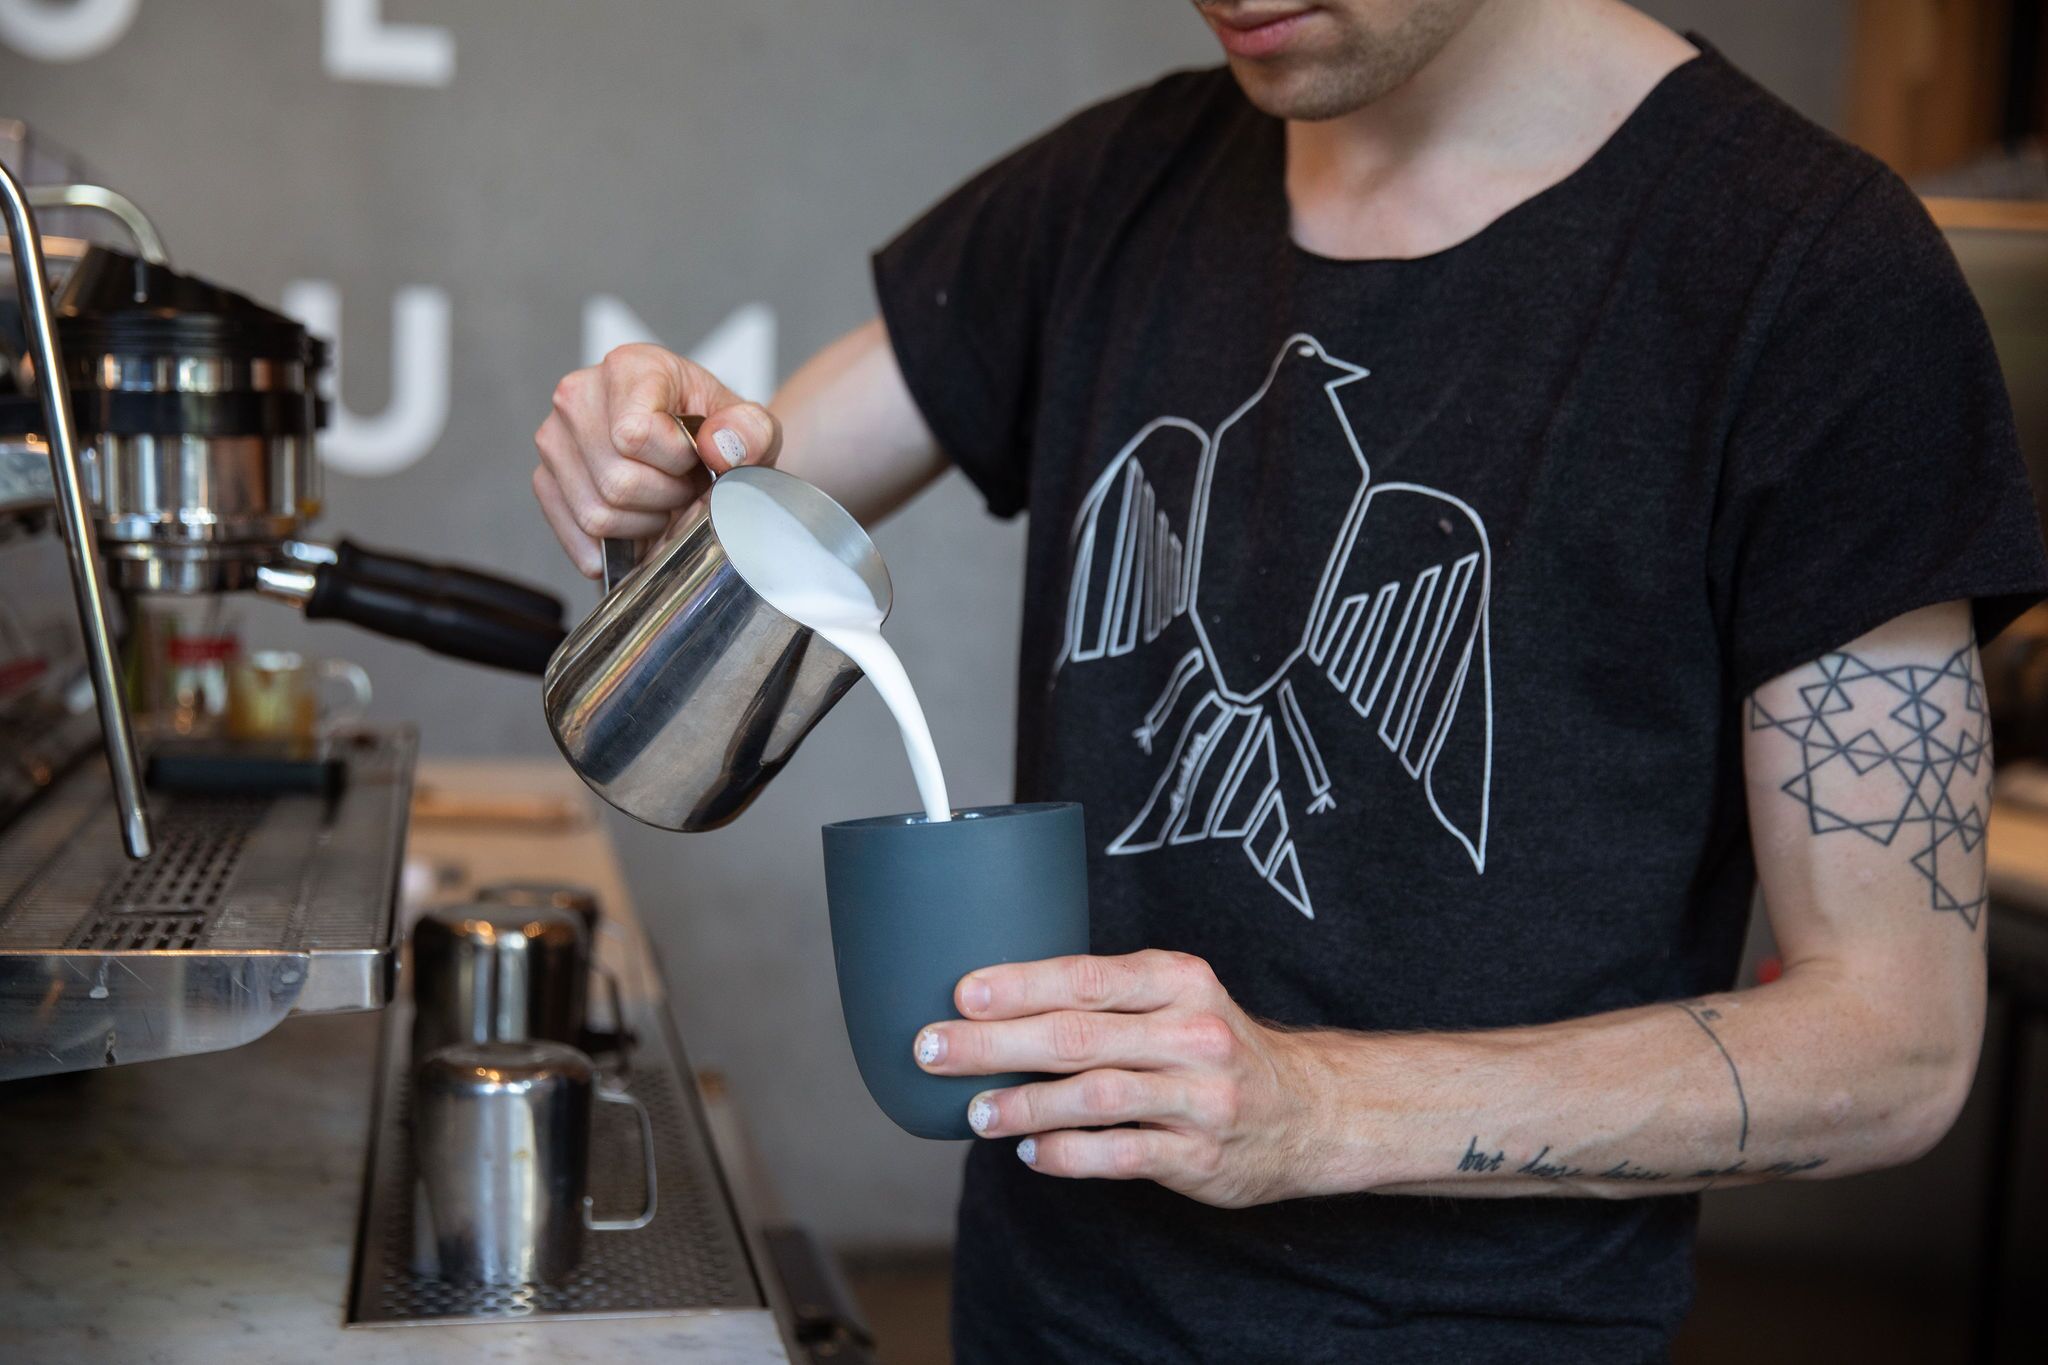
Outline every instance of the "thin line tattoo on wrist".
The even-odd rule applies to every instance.
[[[1552,1149],[1547,1144],[1527,1162],[1516,1168],[1516,1174],[1526,1174],[1539,1179],[1556,1180],[1582,1174],[1581,1167],[1558,1161],[1545,1160]]]
[[[1746,1150],[1750,1119],[1749,1108],[1739,1069],[1725,1046],[1711,1025],[1720,1019],[1720,1012],[1703,1001],[1682,1001],[1676,1003],[1710,1039],[1726,1064],[1733,1084],[1740,1108],[1740,1123],[1737,1147],[1738,1153]]]
[[[1903,838],[1913,869],[1927,882],[1930,910],[1953,914],[1975,931],[1989,898],[1981,852],[1990,805],[1990,724],[1974,639],[1943,660],[1878,666],[1848,652],[1828,653],[1796,676],[1793,695],[1770,708],[1754,693],[1749,704],[1749,730],[1779,732],[1799,746],[1800,768],[1780,788],[1805,808],[1814,836],[1852,831],[1888,848]]]
[[[1705,1166],[1688,1172],[1649,1168],[1625,1156],[1593,1174],[1588,1178],[1621,1183],[1654,1183],[1672,1179],[1705,1181],[1700,1193],[1725,1179],[1741,1176],[1760,1182],[1787,1178],[1826,1166],[1828,1159],[1817,1154],[1774,1161],[1752,1170],[1746,1156],[1723,1166]],[[1585,1168],[1551,1157],[1553,1146],[1546,1143],[1521,1165],[1509,1164],[1517,1159],[1502,1148],[1481,1148],[1474,1134],[1456,1162],[1455,1172],[1460,1175],[1526,1176],[1546,1182],[1558,1182],[1588,1174]]]
[[[1667,1171],[1649,1169],[1636,1165],[1627,1159],[1623,1159],[1601,1173],[1599,1178],[1611,1180],[1637,1182],[1652,1182],[1666,1180],[1671,1174]]]

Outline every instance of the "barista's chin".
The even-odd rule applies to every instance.
[[[1294,122],[1318,122],[1340,117],[1372,104],[1394,84],[1360,79],[1365,74],[1356,64],[1335,59],[1319,60],[1305,56],[1286,60],[1229,59],[1232,74],[1253,106],[1271,117]]]
[[[1328,80],[1303,64],[1285,64],[1232,58],[1229,62],[1233,75],[1250,103],[1264,114],[1281,120],[1311,122],[1333,118],[1360,106],[1355,102],[1333,100]]]
[[[1410,0],[1398,17],[1373,22],[1365,4],[1326,3],[1288,12],[1253,11],[1250,0],[1225,10],[1219,1],[1201,6],[1224,49],[1234,76],[1250,101],[1265,114],[1288,121],[1315,122],[1338,118],[1371,105],[1413,79],[1471,19],[1483,0]]]
[[[1250,102],[1264,114],[1287,121],[1313,122],[1334,119],[1368,106],[1410,78],[1422,60],[1400,60],[1406,53],[1377,51],[1346,38],[1342,32],[1299,34],[1293,42],[1271,53],[1253,56],[1235,51],[1226,43],[1226,54],[1231,71]],[[1305,20],[1326,20],[1328,15],[1311,12]]]

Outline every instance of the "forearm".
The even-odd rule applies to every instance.
[[[1760,880],[1786,973],[1767,987],[1540,1026],[1465,1033],[1370,1034],[1276,1028],[1248,1015],[1205,960],[1166,950],[997,965],[968,974],[954,993],[958,1019],[934,1021],[916,1040],[918,1065],[938,1075],[1052,1074],[975,1096],[968,1121],[983,1138],[1011,1138],[1032,1170],[1063,1179],[1148,1179],[1212,1205],[1236,1207],[1315,1195],[1373,1192],[1466,1196],[1663,1194],[1785,1178],[1841,1176],[1910,1160],[1935,1143],[1959,1111],[1974,1072],[1984,1013],[1985,828],[1990,770],[1981,684],[1960,602],[1905,615],[1812,666],[1781,675],[1753,693],[1744,733],[1745,773]]]
[[[1763,988],[1537,1027],[1462,1034],[1298,1034],[1318,1142],[1304,1157],[1311,1192],[1359,1191],[1484,1197],[1524,1195],[1631,1197],[1798,1177],[1830,1177],[1895,1164],[1919,1154],[1948,1127],[1974,1060],[1913,1039],[1973,1036],[1968,1029],[1923,1028],[1876,1004],[1873,991],[1818,965]]]
[[[910,394],[880,321],[873,321],[830,344],[790,376],[770,405],[782,428],[782,449],[777,466],[812,482],[870,525],[890,514],[945,472],[947,465]]]

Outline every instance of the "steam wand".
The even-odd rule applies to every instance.
[[[28,344],[35,361],[35,378],[46,419],[59,518],[64,531],[75,600],[83,632],[125,848],[130,858],[146,858],[152,850],[151,830],[136,747],[121,690],[121,679],[105,608],[96,533],[87,502],[59,345],[52,325],[42,244],[22,188],[6,165],[0,163],[0,210],[4,210]]]

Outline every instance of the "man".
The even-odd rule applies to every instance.
[[[1846,1175],[1913,1159],[1947,1130],[1969,1086],[1981,1032],[1989,752],[1976,645],[2048,586],[2048,574],[1986,331],[1939,236],[1896,178],[1777,103],[1716,55],[1611,0],[1217,0],[1197,5],[1230,59],[1089,110],[959,189],[876,258],[882,318],[823,351],[763,410],[674,355],[634,346],[564,380],[538,439],[537,497],[569,554],[594,574],[598,536],[656,536],[704,482],[669,413],[707,411],[705,464],[777,460],[872,519],[958,463],[1000,514],[1031,511],[1018,742],[1020,797],[1087,804],[1096,957],[979,970],[957,987],[959,1015],[904,1041],[934,1073],[1050,1072],[1065,1078],[982,1095],[959,1225],[954,1336],[962,1360],[1631,1361],[1661,1356],[1687,1307],[1697,1190]],[[1730,991],[1757,881],[1787,967],[1773,984]]]

